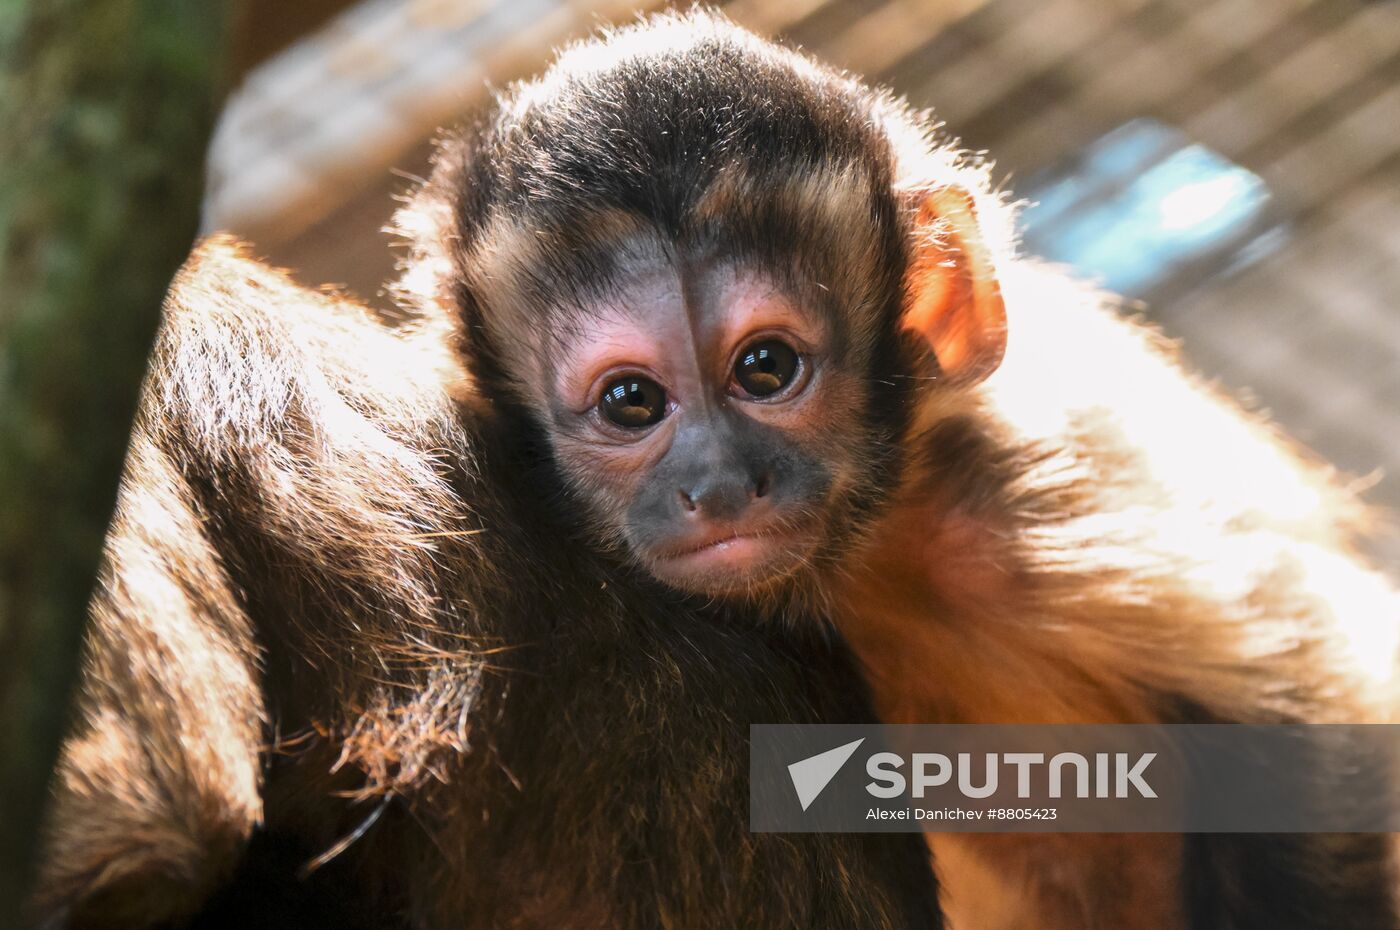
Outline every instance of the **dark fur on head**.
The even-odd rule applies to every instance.
[[[515,374],[525,352],[548,356],[552,335],[567,331],[579,308],[610,296],[639,251],[719,260],[758,270],[830,321],[841,362],[860,382],[820,454],[837,465],[823,545],[806,564],[825,573],[836,566],[895,482],[911,411],[908,388],[929,363],[899,331],[917,193],[928,186],[966,180],[965,188],[993,201],[980,164],[933,140],[930,120],[896,100],[793,52],[760,40],[711,12],[664,16],[565,51],[541,78],[512,87],[483,119],[441,143],[431,179],[400,215],[398,228],[412,247],[400,292],[408,303],[461,318],[466,362],[487,395],[503,400],[514,431],[548,443]],[[798,572],[777,590],[754,591],[783,602],[820,591],[809,572]],[[617,543],[614,529],[595,520],[594,538],[604,545]],[[582,507],[588,508],[588,491],[562,480]]]

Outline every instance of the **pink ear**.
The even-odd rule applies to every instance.
[[[1005,310],[992,258],[981,234],[971,195],[963,187],[947,186],[920,193],[914,232],[915,239],[906,286],[908,297],[902,325],[925,338],[933,350],[945,377],[963,383],[974,383],[988,376],[1000,363],[1006,344]]]

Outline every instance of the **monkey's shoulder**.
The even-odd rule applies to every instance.
[[[246,246],[224,235],[203,241],[175,278],[166,300],[138,425],[164,447],[176,446],[183,457],[232,464],[282,448],[285,467],[321,461],[345,474],[358,467],[388,467],[393,471],[414,470],[413,458],[432,457],[446,447],[463,448],[462,417],[453,397],[465,376],[455,362],[443,331],[428,324],[391,322],[344,296],[300,286],[287,275],[252,258]]]

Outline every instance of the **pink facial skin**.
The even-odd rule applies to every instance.
[[[552,364],[557,456],[568,475],[589,493],[607,525],[620,526],[633,555],[662,580],[681,588],[706,592],[757,585],[791,571],[817,544],[817,529],[810,518],[813,507],[784,507],[782,494],[767,496],[760,477],[747,505],[736,512],[712,513],[685,507],[665,521],[652,521],[644,532],[627,533],[636,523],[633,505],[647,482],[666,482],[673,446],[685,442],[685,455],[701,459],[726,455],[721,447],[733,428],[716,428],[710,449],[703,424],[755,422],[776,438],[812,431],[821,421],[827,382],[823,369],[829,338],[819,314],[805,312],[761,275],[737,272],[726,266],[678,272],[670,266],[634,276],[627,289],[613,301],[591,313],[577,332],[568,334]],[[603,387],[623,376],[645,377],[665,390],[666,415],[657,423],[640,429],[625,429],[607,420],[598,409]],[[777,339],[797,352],[801,365],[786,388],[768,397],[753,397],[733,376],[738,355],[757,341]],[[685,496],[679,483],[667,493]]]
[[[825,335],[818,321],[802,313],[764,279],[755,275],[740,276],[725,270],[720,281],[711,281],[712,298],[683,294],[680,280],[671,270],[644,277],[630,290],[626,306],[604,307],[569,340],[555,389],[568,408],[581,412],[595,405],[602,385],[618,374],[634,372],[645,373],[664,386],[675,401],[704,402],[707,390],[728,385],[735,353],[764,335],[780,337],[811,358],[825,350]]]

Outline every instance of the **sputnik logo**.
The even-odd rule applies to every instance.
[[[807,810],[863,742],[862,738],[788,765],[790,776],[803,811]]]

